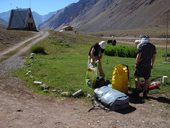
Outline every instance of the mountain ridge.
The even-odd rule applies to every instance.
[[[78,2],[70,5],[66,7],[61,11],[58,11],[55,15],[42,25],[39,27],[42,28],[58,30],[63,26],[68,24],[74,27],[76,30],[81,31],[90,31],[88,32],[104,31],[116,29],[130,29],[155,26],[160,26],[164,24],[165,23],[161,21],[164,16],[165,12],[169,9],[170,5],[170,1],[168,0],[164,0],[162,3],[162,0],[108,0],[81,0]],[[68,12],[69,9],[69,14]]]
[[[37,27],[38,28],[40,24],[41,24],[47,20],[51,17],[57,12],[53,11],[55,12],[51,12],[45,15],[41,15],[34,11],[32,11],[33,16]],[[9,21],[10,13],[12,11],[7,11],[5,12],[0,13],[0,20],[1,18],[0,24],[4,24],[4,20],[6,25],[5,25],[6,27]]]

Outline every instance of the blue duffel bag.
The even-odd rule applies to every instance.
[[[94,90],[95,98],[95,99],[103,105],[111,110],[118,110],[127,108],[129,105],[129,97],[125,94],[117,90],[113,89],[112,90],[112,86],[111,84],[107,86],[103,86],[99,88],[97,88]]]

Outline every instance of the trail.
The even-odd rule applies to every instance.
[[[43,34],[36,37],[27,45],[23,45],[19,48],[13,49],[15,53],[4,60],[0,62],[0,128],[138,128],[168,128],[170,125],[170,111],[165,107],[170,103],[169,96],[164,94],[157,96],[152,96],[150,100],[144,103],[142,102],[131,102],[129,108],[123,111],[117,112],[107,112],[101,109],[95,109],[90,112],[87,112],[91,105],[83,100],[79,99],[50,97],[46,96],[39,95],[29,90],[22,81],[18,78],[14,77],[10,72],[23,66],[23,58],[22,54],[28,50],[33,44],[49,35],[44,31]],[[11,50],[8,51],[11,52]],[[8,52],[5,53],[8,54]]]
[[[6,56],[12,52],[13,52],[18,49],[20,49],[16,55],[22,54],[23,53],[29,49],[32,45],[45,38],[50,34],[47,32],[42,32],[44,31],[37,33],[36,35],[27,39],[26,40],[19,43],[18,43],[12,47],[11,47],[7,49],[5,49],[5,50],[0,52],[0,58],[4,58],[2,57]]]

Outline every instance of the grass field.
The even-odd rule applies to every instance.
[[[55,93],[55,95],[61,93],[59,92],[67,91],[72,93],[80,89],[81,89],[87,94],[93,92],[90,88],[86,86],[85,81],[85,75],[87,62],[87,58],[88,52],[90,47],[93,43],[103,39],[87,35],[74,34],[51,32],[50,36],[46,39],[38,43],[35,47],[41,46],[45,48],[46,55],[35,55],[33,59],[29,59],[29,54],[26,59],[25,67],[16,72],[17,76],[18,76],[24,80],[30,88],[39,93],[43,93],[40,88],[33,84],[33,80],[41,81],[49,86],[51,90],[56,89],[58,93]],[[106,75],[106,79],[111,81],[112,76],[112,72],[115,65],[120,64],[125,64],[129,66],[130,72],[130,76],[131,86],[134,86],[134,82],[133,78],[135,59],[133,58],[127,58],[113,57],[104,55],[102,62],[103,62],[103,67]],[[170,64],[164,64],[164,59],[162,56],[164,51],[161,49],[157,49],[157,57],[155,65],[153,69],[151,79],[157,77],[161,77],[166,74],[170,79]],[[164,91],[170,90],[170,87],[166,86],[162,86]],[[30,70],[31,72],[31,77],[25,74]]]

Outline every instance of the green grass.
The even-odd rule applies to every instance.
[[[93,43],[103,39],[98,38],[88,35],[72,34],[68,34],[51,32],[50,36],[46,39],[40,42],[36,45],[44,48],[47,55],[42,55],[38,54],[34,56],[33,63],[32,65],[29,58],[29,54],[26,60],[25,67],[19,70],[16,74],[25,81],[30,88],[36,92],[43,93],[37,85],[33,85],[33,81],[36,80],[41,81],[46,84],[50,86],[50,90],[56,89],[58,93],[59,92],[67,91],[72,93],[80,89],[81,89],[86,93],[92,93],[92,89],[86,86],[85,82],[85,78],[88,52],[90,47]],[[111,81],[112,77],[112,72],[115,65],[120,64],[125,64],[129,66],[130,72],[130,76],[131,86],[134,86],[134,82],[133,77],[134,70],[135,58],[128,58],[112,57],[104,55],[102,62],[103,62],[103,67],[106,75],[106,79]],[[162,57],[164,51],[162,49],[158,49],[158,52],[156,62],[152,72],[152,78],[160,76],[167,75],[170,79],[170,64],[163,64],[164,60]],[[29,71],[27,70],[31,70],[33,78],[31,78],[27,75],[24,75]],[[170,90],[170,86],[169,88],[165,90]]]

